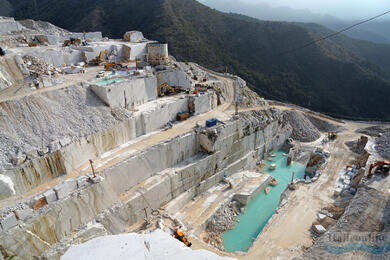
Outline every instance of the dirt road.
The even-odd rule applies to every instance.
[[[319,118],[333,124],[341,126],[343,130],[339,133],[338,137],[335,141],[325,144],[324,149],[330,151],[331,155],[326,167],[317,182],[310,184],[300,184],[297,189],[290,194],[287,204],[274,215],[247,253],[231,253],[221,252],[205,243],[197,238],[193,239],[194,249],[203,248],[218,253],[218,254],[233,257],[239,259],[288,259],[301,255],[304,251],[304,247],[310,247],[313,242],[310,231],[312,223],[316,220],[318,211],[324,207],[334,202],[333,195],[339,171],[343,169],[346,165],[353,162],[355,155],[345,146],[345,142],[358,139],[362,134],[355,133],[355,129],[371,126],[371,123],[367,123],[347,121],[342,122],[338,121],[334,121],[325,116],[321,116],[315,115]],[[288,106],[272,106],[282,110],[295,109]],[[315,142],[305,145],[318,145],[320,139]]]

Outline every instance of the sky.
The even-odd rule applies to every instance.
[[[378,14],[383,13],[390,10],[390,0],[243,0],[244,2],[253,3],[266,3],[274,7],[287,6],[296,9],[308,9],[314,13],[323,14],[327,14],[335,16],[344,19],[360,19],[369,18]],[[383,18],[389,20],[390,20],[390,13]]]

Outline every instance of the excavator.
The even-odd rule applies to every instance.
[[[89,64],[89,65],[98,66],[100,65],[107,60],[108,60],[108,51],[106,50],[102,50],[99,55],[100,56],[98,56],[90,61]]]
[[[378,161],[370,165],[369,171],[367,177],[367,178],[371,178],[372,177],[374,173],[379,174],[381,174],[388,175],[390,170],[390,162],[388,161]],[[376,168],[374,172],[373,173],[374,168]]]
[[[72,46],[70,45],[80,46],[82,42],[81,41],[80,39],[74,38],[70,38],[70,40],[65,40],[63,44],[63,47]]]
[[[172,87],[168,84],[166,83],[162,83],[164,84],[159,85],[157,89],[158,95],[160,97],[162,97],[166,95],[170,95],[172,94],[179,93],[180,91],[180,89]]]

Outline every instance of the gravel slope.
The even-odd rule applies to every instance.
[[[292,135],[291,137],[295,140],[303,142],[312,142],[318,139],[321,135],[317,128],[310,122],[304,114],[295,110],[287,110],[289,111],[284,111],[282,115],[284,120],[286,121],[292,126],[293,130]]]
[[[90,135],[112,126],[119,121],[112,114],[110,108],[105,106],[95,94],[90,90],[79,86],[65,89],[48,92],[44,94],[27,97],[20,100],[12,101],[8,101],[0,104],[0,169],[10,166],[10,158],[14,155],[40,149],[50,144],[50,142],[68,137],[72,138]]]

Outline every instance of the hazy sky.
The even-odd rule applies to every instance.
[[[368,18],[377,14],[382,13],[386,11],[390,11],[390,0],[243,0],[244,2],[253,3],[259,3],[264,2],[270,5],[275,7],[286,6],[296,9],[308,9],[315,13],[324,14],[328,14],[342,18],[347,19],[357,19]],[[390,19],[390,14],[386,15],[386,19]]]

